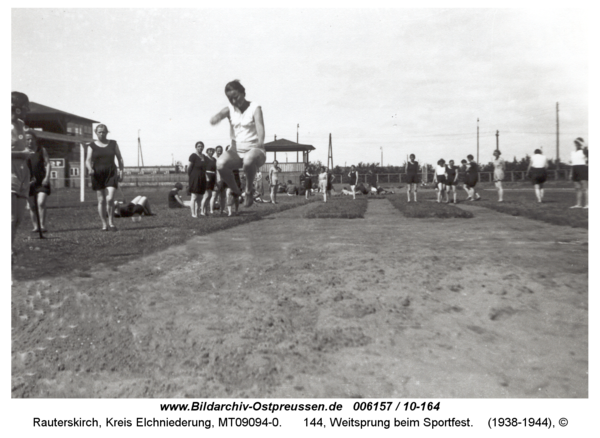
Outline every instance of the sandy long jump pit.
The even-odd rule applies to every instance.
[[[12,397],[363,397],[476,398],[588,397],[588,230],[551,225],[470,206],[477,213],[473,219],[406,219],[384,199],[371,199],[364,219],[302,219],[302,210],[314,208],[313,203],[225,231],[195,238],[186,244],[114,268],[100,267],[87,276],[70,275],[56,278],[17,282],[13,285],[12,340]]]

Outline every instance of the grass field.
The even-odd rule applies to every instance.
[[[405,217],[412,218],[437,218],[441,219],[454,218],[472,218],[473,214],[449,204],[434,202],[435,198],[432,197],[430,192],[425,196],[420,192],[419,203],[412,202],[408,203],[405,195],[392,195],[388,197],[389,200],[395,208],[402,212]],[[432,195],[435,197],[435,193]]]
[[[81,271],[82,277],[90,267],[100,264],[115,266],[135,258],[155,252],[186,241],[195,236],[203,235],[258,220],[270,214],[315,201],[316,196],[307,201],[302,197],[280,197],[277,204],[258,204],[248,209],[240,206],[238,215],[230,217],[217,215],[210,217],[192,218],[189,209],[168,209],[167,196],[170,187],[158,188],[125,188],[123,192],[128,200],[140,194],[148,197],[154,216],[142,217],[141,222],[134,222],[129,218],[115,218],[115,224],[119,232],[102,232],[94,193],[86,194],[86,202],[79,203],[79,190],[60,190],[50,196],[60,198],[60,207],[53,207],[50,201],[47,216],[47,232],[44,239],[39,239],[38,234],[30,232],[32,227],[28,212],[15,240],[15,249],[17,253],[17,262],[13,269],[13,279],[23,280],[60,275],[70,271]]]
[[[337,196],[329,198],[327,203],[321,202],[314,208],[304,214],[304,218],[329,218],[333,219],[338,218],[345,219],[364,218],[364,215],[367,209],[368,199],[366,196],[358,196],[355,201],[351,196]],[[318,196],[317,200],[321,201]]]
[[[533,189],[529,190],[522,190],[505,190],[504,195],[504,199],[502,203],[497,202],[497,193],[487,190],[479,192],[483,198],[479,201],[472,202],[472,204],[492,209],[501,213],[508,214],[514,216],[520,216],[556,225],[567,226],[582,228],[588,228],[588,209],[569,209],[575,202],[575,194],[573,190],[546,190],[543,203],[537,203]]]

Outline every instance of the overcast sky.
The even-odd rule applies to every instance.
[[[588,40],[585,10],[527,9],[285,9],[220,10],[82,9],[13,9],[12,14],[12,90],[26,92],[33,101],[105,123],[120,146],[126,166],[137,165],[137,134],[140,129],[145,165],[170,165],[173,159],[186,162],[196,141],[201,140],[208,146],[229,144],[228,122],[212,127],[208,119],[227,104],[223,86],[230,80],[239,79],[246,88],[248,100],[260,102],[264,114],[267,142],[276,137],[296,141],[296,124],[300,124],[299,141],[317,147],[310,159],[326,162],[330,132],[333,139],[334,165],[380,162],[382,149],[384,164],[402,165],[408,153],[414,153],[421,162],[433,163],[440,158],[460,160],[470,153],[476,155],[478,117],[480,121],[480,162],[489,162],[496,143],[496,130],[500,131],[500,148],[505,158],[522,157],[540,146],[549,158],[556,157],[556,105],[559,101],[561,159],[567,160],[576,136],[588,137]]]

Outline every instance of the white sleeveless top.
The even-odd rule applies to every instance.
[[[243,113],[237,108],[230,104],[228,105],[230,116],[229,115],[230,129],[230,133],[231,139],[238,143],[258,143],[258,135],[254,119],[255,110],[261,106],[253,101]]]
[[[586,165],[586,158],[583,149],[578,149],[580,150],[572,151],[571,154],[571,164],[575,166],[576,165]]]
[[[545,156],[541,154],[534,154],[531,158],[531,167],[534,168],[545,168],[546,166],[547,160]]]

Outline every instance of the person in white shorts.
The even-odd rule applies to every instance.
[[[327,202],[327,192],[328,174],[327,169],[325,166],[321,166],[321,173],[318,175],[319,191],[323,194],[323,198],[324,202]]]
[[[282,169],[278,165],[278,161],[274,159],[272,167],[269,169],[269,173],[270,195],[271,203],[277,204],[276,198],[278,187],[279,182],[278,180],[279,176],[278,176]]]
[[[500,157],[501,153],[498,149],[493,152],[494,158],[493,164],[494,168],[493,180],[495,185],[498,190],[498,202],[503,202],[503,191],[502,182],[505,176],[505,160]]]
[[[225,118],[229,119],[230,125],[231,147],[221,155],[217,162],[217,170],[223,180],[235,195],[241,195],[241,190],[234,181],[233,170],[242,168],[248,182],[253,182],[258,169],[266,162],[266,155],[264,147],[265,130],[261,106],[255,102],[246,101],[245,89],[237,79],[226,85],[225,92],[230,104],[210,119],[210,124],[215,125]],[[249,207],[253,204],[252,184],[246,184],[245,206]]]

